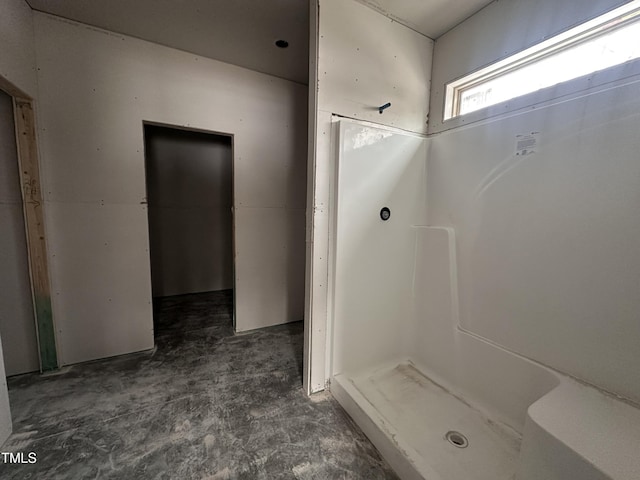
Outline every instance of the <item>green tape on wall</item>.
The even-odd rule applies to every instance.
[[[40,296],[36,295],[35,300],[37,324],[38,328],[39,345],[42,371],[48,371],[57,369],[58,365],[55,340],[55,333],[53,323],[51,304],[50,297]]]

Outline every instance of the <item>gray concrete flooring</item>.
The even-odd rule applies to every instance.
[[[124,356],[73,366],[54,375],[25,375],[8,379],[15,432],[0,450],[8,452],[36,452],[37,463],[20,465],[0,463],[0,479],[217,479],[393,479],[397,478],[364,435],[329,394],[306,397],[301,386],[303,329],[301,322],[269,328],[242,335],[233,335],[231,321],[231,291],[162,298],[154,306],[156,320],[156,349],[151,352]]]

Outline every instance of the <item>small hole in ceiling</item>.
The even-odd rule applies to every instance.
[[[277,40],[275,43],[276,46],[283,49],[288,47],[289,45],[288,41],[284,40]]]

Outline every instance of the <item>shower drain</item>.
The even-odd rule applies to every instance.
[[[459,448],[466,448],[469,443],[466,437],[462,434],[456,431],[450,431],[446,433],[445,438],[453,445]]]

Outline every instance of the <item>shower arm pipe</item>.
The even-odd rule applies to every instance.
[[[381,114],[383,113],[385,109],[389,108],[391,105],[391,103],[389,102],[379,107],[378,108],[379,113]]]

